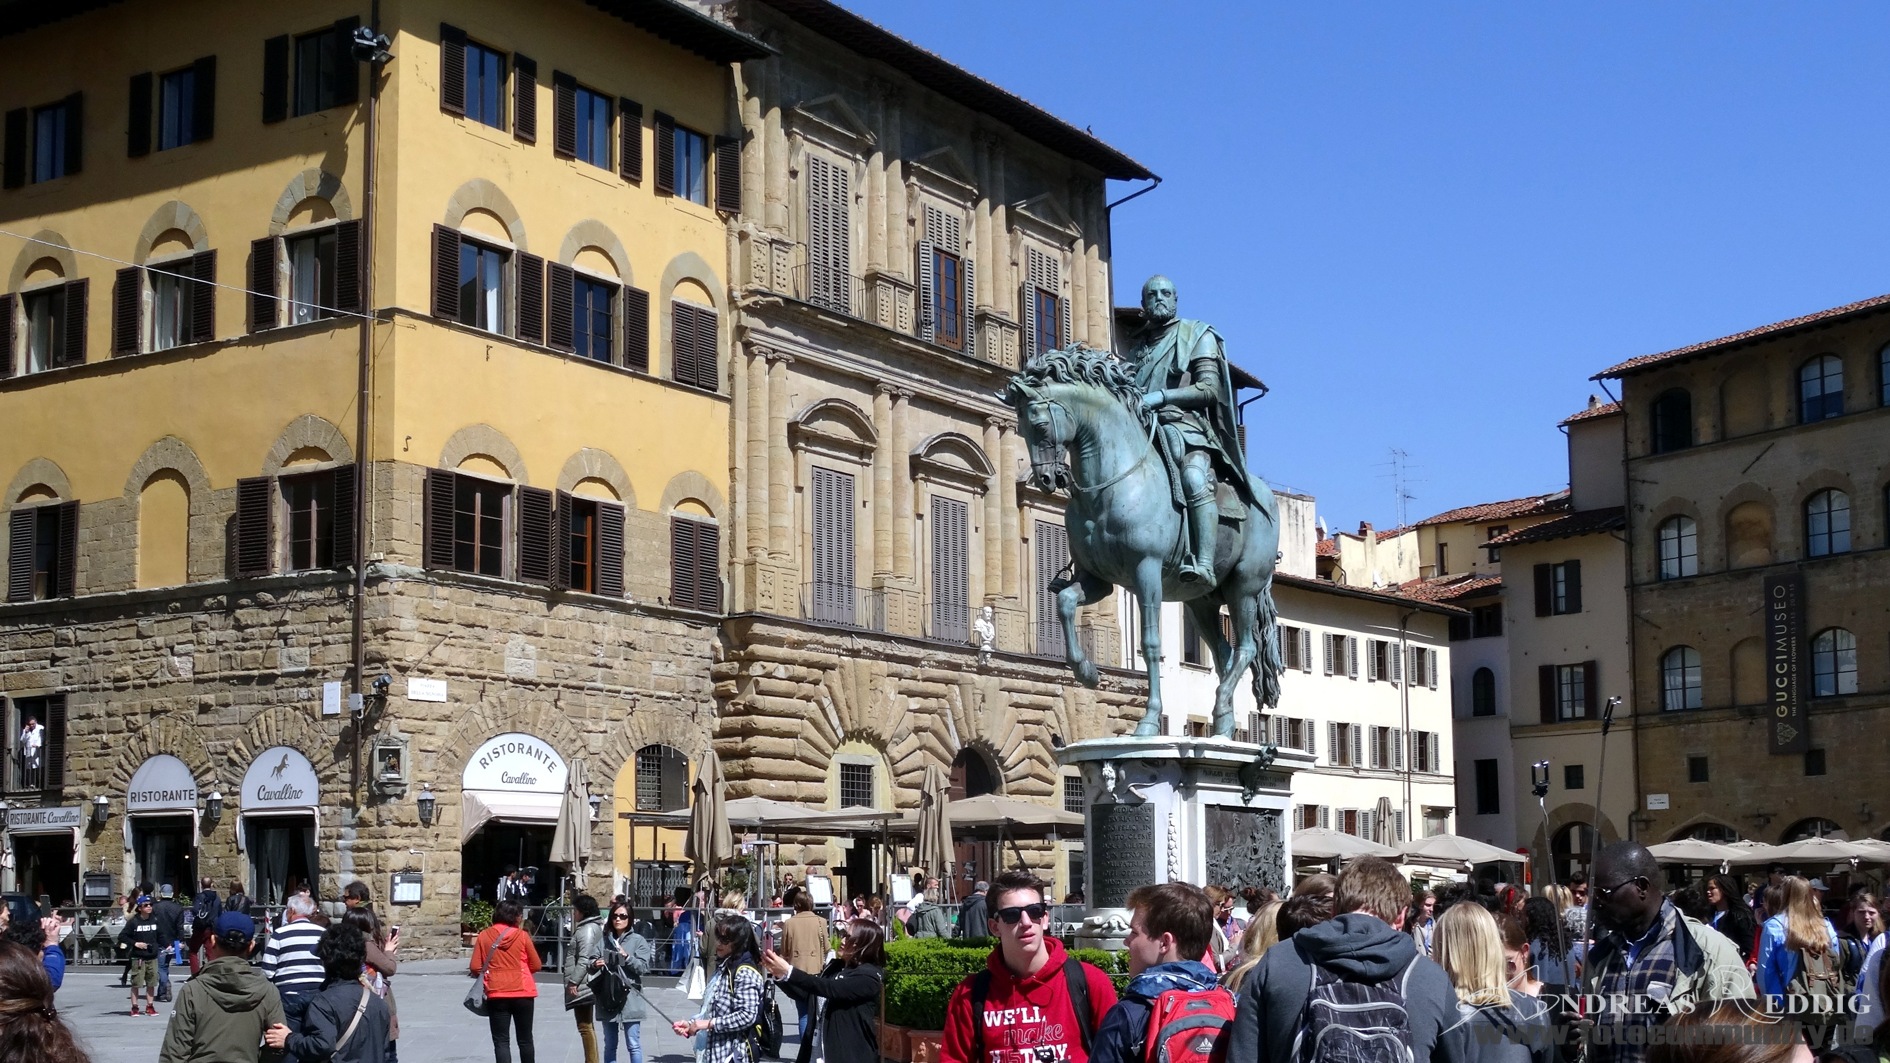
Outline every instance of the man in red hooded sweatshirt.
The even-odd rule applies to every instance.
[[[1025,871],[1009,871],[993,879],[987,894],[991,923],[1000,944],[987,959],[987,970],[968,978],[955,989],[948,1005],[940,1053],[941,1063],[1086,1063],[1093,1035],[1118,999],[1110,978],[1096,967],[1068,957],[1062,943],[1048,934],[1049,909],[1044,899],[1045,883]]]

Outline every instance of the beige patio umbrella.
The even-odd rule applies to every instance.
[[[1437,861],[1457,865],[1493,862],[1524,863],[1527,858],[1522,855],[1478,840],[1450,834],[1442,834],[1406,842],[1398,848],[1408,857],[1420,861]]]
[[[1343,861],[1362,856],[1372,856],[1396,860],[1401,856],[1397,849],[1346,833],[1328,828],[1311,827],[1294,831],[1291,837],[1291,849],[1294,860],[1338,860]]]
[[[1747,859],[1748,853],[1723,844],[1710,842],[1699,839],[1680,839],[1648,846],[1648,850],[1661,864],[1690,865],[1714,865],[1729,864]]]
[[[711,747],[699,758],[691,790],[692,797],[689,827],[685,842],[685,856],[695,863],[698,884],[712,878],[715,869],[732,858],[734,848],[730,827],[726,817],[724,796],[726,781],[717,755]]]
[[[560,805],[558,818],[549,855],[550,862],[564,865],[580,888],[583,884],[585,862],[590,858],[590,810],[583,760],[572,760],[569,765],[566,787]]]
[[[954,899],[953,892],[955,857],[948,806],[948,784],[943,772],[934,764],[927,767],[922,788],[918,815],[916,860],[940,881],[943,896],[930,898],[933,903],[948,904]]]

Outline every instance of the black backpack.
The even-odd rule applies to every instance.
[[[213,928],[221,913],[221,903],[216,893],[212,890],[206,890],[198,894],[191,910],[192,919],[197,928]]]
[[[1090,1008],[1087,981],[1082,962],[1072,957],[1067,957],[1063,966],[1065,980],[1073,1011],[1079,1018],[1078,1025],[1081,1043],[1085,1056],[1089,1053],[1093,1033],[1092,1026],[1094,1019]],[[992,980],[992,972],[988,968],[972,976],[970,998],[974,1028],[973,1056],[980,1056],[986,1053],[984,1041],[985,1027],[984,1015]]]

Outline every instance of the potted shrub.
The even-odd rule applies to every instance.
[[[494,905],[490,902],[478,900],[463,901],[460,923],[463,945],[470,948],[478,934],[491,925],[493,921]]]

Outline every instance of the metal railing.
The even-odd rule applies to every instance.
[[[44,790],[46,782],[46,761],[43,749],[28,753],[23,750],[16,749],[7,757],[6,770],[6,790],[12,792]]]
[[[972,611],[969,603],[961,602],[932,600],[926,610],[926,636],[936,640],[961,643],[970,642],[970,622]]]
[[[855,317],[865,318],[867,305],[863,280],[848,273],[833,270],[803,261],[790,269],[794,297],[806,302]]]
[[[1063,657],[1065,653],[1062,622],[1057,618],[1036,621],[1032,625],[1032,645],[1035,653],[1044,656]],[[1077,629],[1077,640],[1085,655],[1094,660],[1096,645],[1096,630],[1093,624],[1079,623]]]
[[[814,581],[802,585],[801,594],[802,618],[814,621],[883,632],[887,630],[886,591],[880,588],[864,588],[832,581]]]

